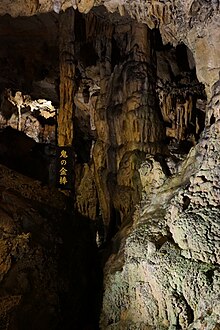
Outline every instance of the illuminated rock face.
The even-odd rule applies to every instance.
[[[219,201],[220,193],[219,162],[219,140],[220,92],[219,73],[220,61],[219,24],[219,1],[127,1],[27,1],[25,7],[21,1],[15,1],[12,7],[7,1],[0,2],[0,14],[25,15],[53,11],[57,13],[70,7],[78,8],[80,13],[89,13],[85,16],[76,12],[75,37],[75,61],[74,94],[76,133],[76,207],[80,213],[96,222],[101,243],[111,240],[112,252],[105,265],[103,303],[100,324],[102,330],[119,329],[157,329],[217,330],[220,326],[219,293]],[[63,132],[68,131],[69,121],[61,123]],[[15,296],[12,306],[19,305],[20,298]],[[98,5],[104,5],[111,15]],[[3,270],[7,272],[7,261]],[[157,34],[159,29],[162,42]]]
[[[78,35],[80,29],[75,32],[76,48],[75,56],[79,60],[76,68],[77,76],[77,87],[74,101],[76,106],[75,113],[79,129],[84,132],[91,144],[91,149],[87,151],[87,165],[82,167],[82,175],[86,177],[90,172],[87,189],[85,185],[85,178],[81,181],[77,178],[76,190],[77,200],[77,206],[86,217],[92,214],[95,221],[101,215],[106,236],[110,237],[117,231],[121,224],[131,218],[136,206],[140,201],[142,193],[141,179],[138,171],[147,154],[151,154],[160,160],[164,165],[163,171],[172,174],[177,170],[175,164],[186,155],[191,146],[195,145],[204,127],[207,100],[204,85],[198,82],[195,72],[195,64],[190,50],[184,44],[176,48],[170,46],[164,47],[158,32],[149,30],[147,26],[127,18],[127,22],[115,23],[119,16],[110,16],[109,20],[101,8],[98,17],[96,13],[91,13],[84,17],[76,15],[76,24],[81,25],[86,32],[83,36]],[[96,202],[90,193],[96,187]],[[79,158],[82,148],[75,152]],[[77,169],[78,176],[80,172],[79,163]]]
[[[148,152],[154,154],[163,150],[164,146],[163,140],[165,136],[165,132],[159,114],[159,110],[156,105],[156,100],[154,92],[155,80],[155,70],[152,63],[150,36],[148,28],[141,24],[133,22],[127,26],[126,36],[131,42],[129,45],[125,43],[120,44],[124,34],[123,26],[115,27],[114,34],[115,42],[119,50],[122,60],[118,59],[118,63],[111,69],[113,65],[113,60],[112,53],[114,50],[112,43],[112,34],[106,41],[106,48],[108,52],[104,55],[101,74],[103,77],[100,86],[100,94],[97,100],[94,121],[97,133],[97,139],[94,145],[93,155],[95,179],[97,187],[104,224],[109,227],[112,220],[112,207],[120,216],[121,223],[132,214],[135,204],[139,201],[140,197],[139,176],[137,171],[141,157]]]
[[[140,170],[143,187],[142,200],[134,215],[134,221],[131,227],[127,226],[121,232],[121,244],[117,253],[112,255],[107,262],[105,268],[105,289],[101,322],[101,329],[217,329],[219,325],[219,290],[220,286],[219,275],[219,240],[218,236],[219,220],[219,157],[219,121],[210,127],[203,136],[197,146],[191,150],[178,175],[168,178],[164,174],[159,163],[150,158],[145,161]],[[115,238],[115,246],[119,245]]]

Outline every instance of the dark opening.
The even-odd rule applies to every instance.
[[[111,212],[112,210],[111,220],[109,226],[107,237],[107,241],[110,241],[113,236],[117,233],[121,225],[121,219],[120,212],[116,209],[113,206]]]
[[[190,198],[188,196],[184,196],[183,199],[183,210],[185,210],[189,207],[190,203]]]
[[[96,52],[92,43],[93,42],[89,42],[87,43],[82,45],[80,49],[80,60],[83,64],[86,67],[90,66],[95,65],[97,60],[98,60],[98,56]]]
[[[186,71],[190,71],[189,65],[188,61],[187,48],[184,44],[179,44],[181,45],[177,45],[176,50],[177,63],[180,70],[181,71],[185,72]]]
[[[213,114],[212,113],[210,120],[210,125],[214,124],[215,122],[215,118]]]
[[[119,64],[121,62],[122,58],[121,59],[120,49],[117,44],[116,40],[113,37],[112,39],[112,50],[111,61],[112,71],[113,71],[115,66]]]

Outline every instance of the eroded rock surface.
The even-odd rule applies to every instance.
[[[143,178],[143,198],[140,206],[135,213],[133,226],[123,229],[128,238],[123,238],[119,251],[110,257],[106,265],[105,289],[101,325],[101,329],[215,329],[219,321],[219,291],[220,283],[219,260],[219,195],[220,191],[219,182],[219,133],[220,125],[218,121],[206,131],[197,146],[191,150],[187,160],[183,163],[181,173],[171,178],[166,178],[158,163],[149,159],[142,165],[141,174]],[[154,179],[152,183],[151,174]]]

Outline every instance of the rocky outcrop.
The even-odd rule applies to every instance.
[[[164,174],[159,163],[149,157],[142,165],[140,170],[143,186],[142,201],[135,214],[133,225],[125,227],[121,233],[123,238],[118,251],[109,258],[105,270],[105,289],[101,322],[101,329],[216,329],[219,323],[219,238],[218,234],[219,222],[219,142],[219,121],[206,130],[197,146],[191,150],[178,175],[168,178]],[[115,245],[118,246],[119,233],[115,240]]]

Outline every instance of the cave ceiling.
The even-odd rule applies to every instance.
[[[99,16],[107,18],[107,12],[115,14],[108,17],[117,24],[124,22],[128,19],[128,15],[136,20],[147,24],[151,29],[156,28],[160,29],[162,37],[164,43],[170,43],[174,45],[183,42],[189,47],[197,63],[197,71],[198,79],[206,85],[207,94],[211,97],[211,87],[218,78],[219,57],[219,48],[213,47],[218,43],[219,13],[219,4],[218,0],[181,1],[177,0],[167,1],[128,1],[124,0],[118,1],[104,1],[84,0],[79,1],[41,0],[13,1],[13,4],[6,0],[2,0],[0,6],[0,15],[10,14],[12,17],[23,16],[32,16],[36,14],[38,15],[30,21],[29,33],[33,32],[39,43],[40,31],[44,31],[41,43],[45,43],[46,47],[39,44],[39,49],[33,56],[44,56],[44,66],[47,66],[47,61],[55,60],[57,52],[50,48],[55,45],[56,33],[57,29],[56,24],[56,13],[71,7],[76,8],[82,13],[94,12]],[[5,16],[1,21],[1,26],[5,24],[16,28],[16,23],[12,23],[9,17]],[[22,32],[22,22],[25,18],[16,20],[18,28],[15,35]],[[1,27],[1,35],[3,39],[7,34],[7,28]],[[208,71],[212,70],[212,76],[208,75]],[[13,49],[13,43],[11,43],[9,49]],[[50,13],[48,16],[42,13]],[[40,71],[44,71],[42,67]],[[49,75],[53,75],[51,71]],[[13,34],[11,29],[10,34]],[[208,54],[208,49],[211,50]],[[47,56],[44,55],[46,51]]]
[[[54,11],[47,13],[43,13],[31,16],[22,16],[12,17],[8,14],[3,15],[0,19],[0,41],[3,46],[0,50],[0,68],[1,72],[0,83],[0,89],[2,92],[5,88],[9,88],[14,91],[19,90],[26,94],[30,94],[33,99],[42,98],[46,98],[50,100],[57,106],[59,102],[59,23],[58,15]],[[118,13],[110,14],[104,6],[99,6],[92,10],[93,14],[101,20],[106,20],[113,24],[128,24],[132,19],[128,14],[122,18]],[[78,33],[78,41],[81,37],[82,19],[76,22],[76,35]],[[79,52],[76,56],[80,56]]]

